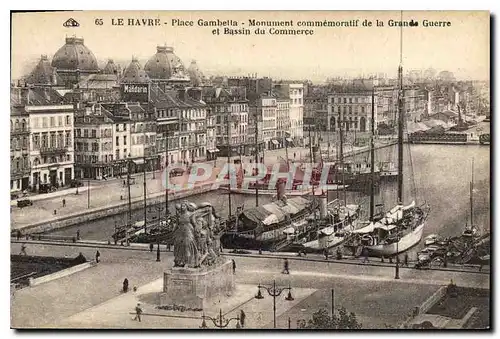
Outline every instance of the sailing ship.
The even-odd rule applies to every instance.
[[[300,197],[286,198],[281,188],[277,189],[277,199],[270,203],[241,211],[232,222],[228,222],[226,230],[221,238],[221,242],[224,247],[231,248],[273,250],[275,251],[286,247],[296,241],[309,231],[311,226],[306,219],[318,206],[317,200]]]
[[[474,217],[473,206],[474,208],[473,202],[473,198],[474,176],[474,162],[472,159],[472,178],[470,182],[469,181],[470,209],[470,226],[468,226],[466,221],[465,229],[462,234],[462,237],[471,238],[478,237],[479,233],[478,229],[474,226],[474,220],[473,215]]]
[[[317,232],[317,239],[306,241],[301,244],[302,249],[309,251],[329,250],[338,246],[345,242],[351,231],[353,231],[355,227],[355,222],[359,216],[360,206],[355,204],[350,204],[344,205],[337,199],[329,203],[326,202],[326,196],[321,197],[320,217],[319,221],[315,220],[320,227],[320,228]],[[327,207],[322,207],[327,204]]]
[[[399,90],[398,101],[398,174],[397,178],[398,188],[398,204],[388,212],[382,218],[375,218],[374,211],[374,191],[372,182],[370,197],[370,219],[367,225],[359,229],[352,232],[353,236],[350,240],[350,246],[355,254],[360,254],[364,249],[368,255],[390,257],[399,254],[418,244],[421,240],[429,210],[429,205],[416,206],[415,200],[406,206],[403,202],[403,132],[405,120],[404,116],[403,71],[401,63],[398,69]],[[372,94],[372,132],[374,132],[373,101],[373,91]],[[374,156],[373,133],[372,134],[371,148],[372,162]]]
[[[225,230],[220,240],[222,245],[227,248],[240,249],[253,249],[279,251],[289,246],[307,236],[316,227],[305,219],[318,208],[318,201],[314,196],[310,199],[300,196],[287,198],[285,192],[286,179],[279,179],[276,184],[276,199],[272,202],[262,206],[258,205],[259,192],[261,187],[258,181],[253,186],[256,199],[256,207],[237,211],[236,215],[225,222]],[[237,182],[241,182],[241,178],[244,173],[241,169],[237,173]],[[229,205],[231,206],[231,182],[228,186]],[[258,149],[256,144],[256,163],[258,159]],[[288,170],[288,158],[286,166]]]

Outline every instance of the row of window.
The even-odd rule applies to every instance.
[[[11,119],[11,128],[10,126],[11,131],[27,131],[27,122],[24,118],[20,120],[18,119],[14,119],[16,120]]]
[[[235,120],[239,123],[248,123],[248,115],[246,114],[241,114],[237,116],[232,116],[232,120],[235,121]],[[216,115],[216,124],[227,123],[228,117],[228,115]]]
[[[71,157],[70,153],[65,155],[53,156],[50,157],[44,156],[40,158],[35,158],[33,162],[33,166],[38,166],[42,164],[52,164],[65,162],[69,162],[71,161]]]
[[[42,133],[37,133],[32,135],[32,149],[36,150],[48,148],[63,148],[72,147],[73,145],[72,137],[70,132],[63,133],[61,132],[58,133],[54,132],[47,133],[46,131]]]
[[[28,147],[28,139],[25,135],[21,138],[15,137],[11,139],[11,150],[27,149]]]
[[[230,144],[233,145],[237,145],[242,143],[246,143],[247,140],[246,135],[242,135],[240,136],[236,136],[231,138]],[[227,135],[226,137],[219,137],[219,135],[216,139],[216,144],[219,145],[227,145],[228,141]]]
[[[41,128],[56,127],[70,126],[73,124],[71,115],[65,115],[64,118],[61,114],[57,116],[43,117],[42,118],[38,117],[33,118],[33,124],[34,128],[38,128],[43,127]]]
[[[332,97],[332,103],[344,103],[344,104],[348,103],[352,104],[353,103],[370,103],[371,101],[371,97]]]
[[[371,112],[371,106],[361,106],[351,106],[333,106],[333,112],[336,113],[334,112],[340,113],[341,111],[345,114],[356,114],[360,113],[363,114],[367,112]]]
[[[11,158],[11,171],[18,171],[25,170],[29,169],[29,160],[27,156],[26,156],[22,158],[19,157],[14,159],[15,158]]]

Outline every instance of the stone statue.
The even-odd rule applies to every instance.
[[[219,251],[215,249],[217,242],[214,238],[221,232],[217,228],[217,222],[218,218],[212,205],[207,203],[197,205],[190,202],[185,201],[176,206],[178,217],[178,222],[174,230],[174,267],[189,267],[193,268],[211,265],[216,262],[219,255]]]

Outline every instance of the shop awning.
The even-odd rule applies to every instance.
[[[270,141],[275,145],[278,145],[279,144],[278,141],[273,139],[273,140]]]
[[[288,142],[292,142],[294,141],[290,138],[286,138],[286,139]]]
[[[144,159],[140,158],[142,159],[136,159],[132,161],[137,165],[145,164],[144,163]]]
[[[217,149],[209,149],[208,152],[213,153],[219,152],[221,150]]]

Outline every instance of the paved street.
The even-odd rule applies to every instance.
[[[278,313],[280,328],[287,326],[288,316],[292,321],[292,326],[296,326],[296,319],[307,317],[323,305],[328,308],[330,304],[330,289],[335,288],[336,306],[343,306],[359,315],[359,319],[367,327],[379,327],[386,323],[401,322],[407,314],[435,291],[438,286],[449,283],[451,279],[460,286],[489,288],[489,276],[484,274],[437,271],[421,271],[401,268],[401,280],[394,280],[394,268],[373,266],[353,265],[308,261],[290,260],[291,275],[281,275],[282,259],[234,257],[237,264],[236,281],[238,285],[254,286],[254,294],[258,283],[269,284],[275,279],[278,286],[293,286],[300,295],[296,302],[288,305],[282,300],[283,306]],[[88,318],[89,309],[103,309],[103,314],[93,312],[96,326],[117,327],[114,318],[106,319],[105,315],[119,313],[128,318],[119,320],[119,326],[131,327],[183,327],[170,317],[168,323],[161,317],[146,316],[145,321],[139,324],[131,321],[133,315],[127,315],[127,311],[132,312],[135,305],[135,299],[119,302],[121,285],[125,276],[130,282],[130,286],[142,286],[161,278],[163,271],[172,266],[172,254],[162,252],[162,262],[156,262],[156,253],[120,249],[112,250],[100,249],[102,261],[95,267],[34,287],[16,291],[11,308],[12,327],[52,326],[67,323],[70,316],[74,325]],[[80,251],[88,258],[93,258],[96,249],[92,248],[29,244],[27,251],[31,255],[77,256]],[[258,306],[254,300],[242,307],[256,327],[272,327],[272,319],[262,308],[269,310],[266,305]],[[11,244],[11,252],[18,254],[21,244]],[[199,320],[189,322],[199,325]],[[143,298],[138,291],[136,298]],[[216,313],[218,308],[207,312]],[[231,307],[221,306],[226,310]],[[74,316],[81,313],[81,318]]]
[[[109,182],[105,181],[92,183],[90,187],[90,195],[86,192],[76,195],[76,189],[72,190],[69,195],[61,196],[40,200],[33,201],[33,205],[23,208],[13,207],[11,211],[11,224],[14,229],[21,228],[32,223],[45,221],[49,222],[61,217],[66,216],[83,211],[98,208],[115,206],[126,203],[128,198],[128,188],[123,184],[123,180],[110,180]],[[160,174],[156,172],[153,180],[153,174],[149,173],[146,177],[147,198],[156,195],[163,199],[164,189],[164,185]],[[144,187],[143,186],[144,180],[143,176],[136,176],[131,185],[131,200],[143,200]],[[195,183],[195,188],[214,181],[220,169],[216,168],[211,178],[202,182]],[[187,182],[188,175],[173,177],[171,183],[180,185]],[[187,188],[178,192],[177,194],[188,191]],[[64,198],[67,206],[63,207],[62,201]],[[169,194],[173,200],[176,194]],[[54,216],[54,210],[58,213]]]

